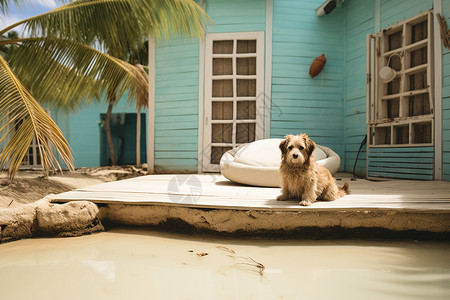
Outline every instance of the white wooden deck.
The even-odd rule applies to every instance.
[[[406,211],[411,210],[446,213],[450,212],[450,182],[397,180],[375,181],[360,180],[350,181],[351,194],[332,202],[317,202],[309,207],[302,207],[295,201],[275,201],[276,197],[280,194],[280,188],[268,188],[245,186],[232,183],[222,176],[216,175],[152,175],[91,186],[53,196],[53,202],[64,202],[82,200],[87,200],[97,203],[116,204],[177,206],[186,207],[241,210],[262,210],[285,211],[312,210],[324,211],[337,210],[368,210],[387,209]],[[342,185],[344,181],[338,181],[338,185]]]

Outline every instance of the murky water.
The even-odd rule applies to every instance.
[[[382,241],[262,241],[205,239],[141,230],[118,229],[109,232],[75,238],[55,239],[31,239],[0,245],[0,299],[196,299],[395,299],[450,299],[450,243]]]

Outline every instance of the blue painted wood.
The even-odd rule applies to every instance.
[[[273,29],[273,73],[271,124],[271,136],[279,137],[289,133],[307,132],[316,142],[332,148],[342,156],[343,144],[343,121],[342,114],[343,110],[342,97],[344,91],[342,74],[344,49],[343,44],[343,12],[338,8],[324,18],[318,18],[315,14],[315,9],[323,3],[319,1],[294,1],[283,0],[274,2]],[[309,68],[314,59],[324,52],[327,58],[327,63],[321,74],[312,80],[308,75]]]
[[[156,136],[155,139],[155,147],[157,144],[159,148],[159,145],[169,145],[172,143],[173,139],[172,137],[168,136]],[[177,139],[177,144],[192,144],[192,138],[190,135],[186,135],[184,136],[179,136]]]
[[[66,114],[60,111],[53,115],[57,124],[61,129],[64,135],[68,141],[72,149],[76,167],[98,167],[100,164],[100,134],[101,130],[100,125],[100,115],[106,113],[107,109],[107,104],[102,100],[98,103],[94,102],[90,104],[83,106],[82,110],[77,111]],[[127,94],[123,96],[113,110],[113,113],[136,113],[136,109],[134,105],[126,101]]]
[[[206,11],[215,23],[215,26],[207,26],[207,32],[212,32],[216,33],[225,32],[258,31],[265,31],[265,1],[259,0],[250,0],[246,1],[234,0],[225,1],[219,0],[208,0]]]
[[[443,86],[442,93],[443,101],[443,129],[443,168],[442,166],[444,180],[450,181],[450,50],[442,46],[443,56],[442,60],[443,72]],[[447,24],[450,24],[450,1],[442,1],[442,7],[443,13],[441,14],[447,18]]]
[[[198,104],[199,62],[199,49],[198,41],[194,39],[172,39],[174,40],[158,43],[156,51],[155,102],[155,167],[164,170],[197,170],[198,158]],[[250,0],[246,1],[234,0],[227,1],[219,0],[207,0],[206,11],[216,25],[207,27],[207,33],[221,32],[265,31],[265,0]],[[173,157],[171,151],[177,151],[181,154],[177,157]]]
[[[421,163],[431,165],[433,164],[433,158],[427,157],[413,157],[415,158],[407,157],[390,157],[388,158],[384,156],[380,157],[376,157],[370,156],[370,162],[378,162],[382,163],[387,162],[394,162],[392,163],[399,162],[407,164],[408,164],[412,162],[417,163]]]
[[[384,173],[388,172],[405,174],[420,175],[428,175],[433,176],[433,169],[425,168],[408,168],[396,166],[395,167],[383,166],[374,166],[369,164],[369,172],[373,173],[377,173],[379,172]]]
[[[188,148],[184,143],[182,146],[187,150],[179,151],[181,150],[176,151],[175,149],[179,149],[181,145],[181,144],[172,144],[173,148],[169,148],[155,149],[155,156],[159,159],[191,159],[191,154],[197,152],[197,145],[195,144],[190,144]],[[189,148],[192,148],[189,152]]]
[[[178,128],[181,126],[189,124],[188,126],[192,126],[196,129],[196,125],[193,126],[192,123],[198,122],[198,115],[196,114],[184,114],[182,115],[174,115],[170,117],[166,115],[159,115],[155,117],[155,124],[156,122],[161,125],[160,129],[168,128],[163,125],[164,124],[172,124],[174,128]],[[177,123],[173,123],[173,119],[177,119]]]
[[[433,176],[432,175],[414,174],[398,173],[382,172],[373,172],[369,171],[368,176],[371,177],[393,178],[402,179],[424,180],[433,180]]]
[[[358,141],[362,140],[366,133],[365,119],[366,105],[366,35],[370,33],[375,33],[375,1],[364,0],[366,1],[348,1],[344,2],[345,19],[345,41],[346,48],[344,56],[345,66],[345,102],[344,106],[345,124],[344,129],[346,149],[345,155],[346,157],[345,170],[350,171],[353,166],[354,158],[352,163],[346,162],[356,155],[355,148],[359,148]],[[423,1],[417,0],[408,1],[407,6],[403,0],[381,0],[380,15],[382,29],[408,18],[412,17],[432,7],[432,0]],[[399,151],[398,154],[390,154],[396,159],[408,161],[411,157],[413,150],[399,150],[407,148],[394,148],[392,152]],[[370,153],[370,158],[376,162],[388,159],[383,153],[373,153],[372,149]],[[431,169],[433,165],[433,149],[431,146],[429,150],[430,157],[426,158]],[[359,171],[364,172],[364,167]],[[385,150],[373,150],[379,152]],[[424,154],[419,154],[414,156],[416,157]]]
[[[422,12],[426,11],[433,8],[433,0],[407,0],[408,4],[405,6],[405,1],[399,0],[380,0],[381,10],[381,27],[386,28],[404,20],[415,16]]]
[[[197,164],[192,164],[197,158],[198,114],[198,43],[196,39],[182,40],[178,39],[159,45],[156,49],[155,99],[155,167],[167,169],[172,165],[166,161],[171,159],[178,164],[181,170],[187,168],[195,169]],[[166,151],[178,151],[180,155],[169,156],[165,156]],[[182,143],[177,141],[181,138],[189,138],[190,143]],[[161,140],[160,137],[166,137]]]
[[[369,163],[368,170],[369,176],[375,176],[399,178],[407,178],[420,179],[419,176],[426,176],[426,178],[432,179],[434,175],[434,152],[433,147],[400,147],[398,148],[371,148],[369,152]]]
[[[397,162],[387,162],[383,161],[379,162],[374,162],[372,159],[369,164],[371,167],[376,168],[382,167],[385,168],[405,168],[405,163]],[[415,161],[417,160],[411,160],[408,164],[410,170],[416,170],[420,169],[429,170],[433,170],[430,164],[431,163],[419,163]]]
[[[169,171],[176,172],[182,172],[186,171],[193,172],[197,172],[197,168],[196,166],[198,162],[197,159],[193,159],[183,158],[179,159],[175,158],[165,159],[167,158],[158,158],[157,154],[159,153],[155,152],[155,161],[159,163],[155,164],[155,170],[161,172]]]
[[[179,130],[178,136],[184,136],[184,137],[188,136],[192,138],[194,135],[195,137],[198,132],[198,129],[196,128],[194,129],[184,128]],[[163,130],[161,129],[155,132],[155,139],[158,137],[167,137],[173,140],[173,138],[171,135],[172,132],[173,134],[173,130]]]
[[[188,107],[184,107],[176,105],[179,107],[175,108],[171,108],[159,109],[159,116],[163,116],[170,117],[174,116],[191,115],[197,115],[198,113],[198,107],[189,105]]]
[[[344,171],[352,171],[360,144],[366,134],[366,48],[366,35],[374,32],[375,1],[363,1],[356,1],[344,2],[345,24],[345,51],[344,58],[345,70],[344,115],[344,128],[345,152]],[[365,176],[366,162],[365,146],[360,154],[356,170],[356,173],[361,176]]]
[[[425,147],[401,147],[385,148],[379,147],[381,148],[371,148],[370,152],[373,154],[378,153],[427,153],[428,156],[431,157],[433,156],[433,151],[434,151],[433,147],[429,146]]]
[[[396,158],[405,158],[411,160],[415,158],[429,158],[434,156],[433,152],[430,153],[426,152],[381,152],[377,153],[372,151],[372,147],[369,152],[369,159],[380,157],[379,158],[389,159]]]

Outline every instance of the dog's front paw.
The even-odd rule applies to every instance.
[[[310,206],[312,203],[308,200],[302,200],[299,204],[299,205],[304,206]]]
[[[284,201],[288,199],[288,197],[286,195],[282,194],[280,195],[275,199],[278,201]]]

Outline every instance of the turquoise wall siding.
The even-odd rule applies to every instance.
[[[344,79],[342,71],[344,67],[344,42],[343,13],[342,8],[337,8],[330,14],[323,17],[317,17],[314,10],[324,2],[320,0],[299,1],[294,0],[276,0],[273,4],[273,43],[271,133],[271,137],[282,137],[287,134],[307,133],[317,143],[332,148],[343,158],[344,151],[343,136],[343,109]],[[314,59],[323,53],[327,56],[327,63],[321,74],[311,80],[309,74],[309,68]]]
[[[380,17],[381,29],[385,29],[399,22],[413,17],[417,15],[422,12],[424,12],[433,8],[433,0],[380,0]]]
[[[443,66],[443,88],[442,92],[443,102],[443,179],[449,181],[450,181],[450,52],[448,48],[442,47],[443,54],[443,58],[442,62]],[[442,1],[443,14],[446,18],[448,24],[450,24],[450,1],[446,0]]]
[[[156,48],[155,101],[155,172],[172,172],[176,171],[197,172],[198,164],[198,131],[199,72],[204,70],[199,70],[199,42],[195,39],[176,39],[166,42],[161,42]],[[235,0],[229,1],[207,0],[206,11],[216,24],[208,27],[207,33],[261,31],[265,31],[265,0],[253,0],[245,1]]]
[[[208,26],[207,32],[212,33],[237,32],[260,31],[265,31],[266,23],[266,11],[265,13],[266,4],[265,0],[248,0],[244,1],[240,0],[229,0],[225,1],[221,0],[207,0],[206,13],[212,18],[215,23],[213,26]]]
[[[368,177],[391,177],[403,179],[433,180],[434,175],[433,165],[434,157],[434,147],[401,147],[397,148],[371,148],[369,154],[369,164]]]
[[[433,4],[433,0],[413,0],[409,1],[397,0],[382,0],[378,1],[368,0],[352,0],[344,2],[345,26],[345,103],[345,148],[344,171],[351,172],[353,168],[358,150],[367,132],[366,125],[366,34],[376,33],[376,21],[375,17],[377,9],[376,5],[379,3],[380,25],[381,30],[385,29],[395,24],[404,20],[415,16],[432,8]],[[356,173],[361,176],[365,176],[367,163],[366,158],[366,146],[360,155],[357,166]],[[408,152],[404,152],[405,157],[413,158]]]
[[[155,171],[162,172],[175,170],[197,172],[198,110],[199,54],[199,47],[197,39],[177,39],[157,46],[156,50],[155,99]]]
[[[352,173],[358,151],[363,140],[367,132],[366,121],[366,38],[367,34],[375,33],[375,1],[369,0],[363,0],[361,1],[349,1],[344,2],[344,6],[345,22],[344,26],[346,34],[345,39],[345,67],[344,71],[345,76],[344,111],[345,120],[344,131],[345,141],[344,170]],[[366,147],[364,147],[362,152],[360,153],[356,167],[356,173],[360,176],[365,176],[366,170]]]
[[[101,102],[88,105],[81,110],[73,112],[55,111],[52,112],[52,117],[58,125],[72,148],[76,168],[85,167],[96,167],[100,166],[100,135],[101,131],[100,124],[100,115],[106,113],[108,107],[106,103]],[[135,113],[135,106],[122,99],[113,110],[113,113]],[[146,127],[146,124],[141,125]]]

